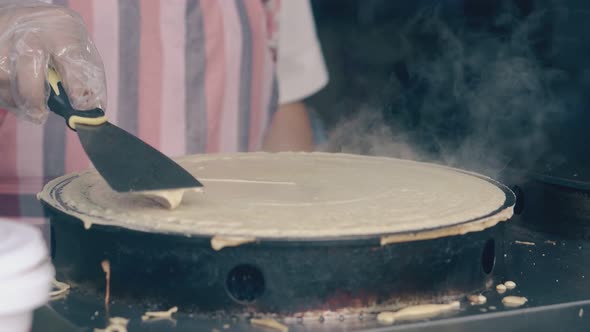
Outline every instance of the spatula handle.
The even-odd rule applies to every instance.
[[[59,74],[53,69],[49,67],[48,76],[48,82],[50,86],[50,93],[48,101],[48,105],[50,110],[65,119],[68,127],[76,132],[76,125],[79,124],[93,126],[101,125],[108,121],[103,110],[99,108],[81,111],[73,108],[62,84]]]

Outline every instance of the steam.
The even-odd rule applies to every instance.
[[[397,158],[417,160],[421,158],[416,152],[407,142],[407,137],[400,133],[395,133],[390,127],[386,125],[381,114],[368,109],[364,109],[355,116],[341,122],[335,129],[331,130],[328,141],[321,148],[326,151],[377,156],[385,156]]]
[[[549,144],[547,125],[561,117],[564,107],[551,88],[566,78],[563,72],[547,67],[538,55],[535,37],[545,16],[544,12],[534,13],[523,19],[516,19],[514,8],[506,8],[493,23],[493,29],[505,31],[501,33],[481,32],[485,29],[471,29],[461,20],[445,20],[436,8],[424,10],[398,29],[397,35],[390,36],[391,45],[396,51],[391,60],[397,64],[388,87],[389,101],[378,107],[365,106],[332,129],[324,150],[387,156],[435,162],[477,171],[493,176],[508,166],[529,167],[547,151]]]

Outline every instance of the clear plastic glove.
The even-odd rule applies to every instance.
[[[19,0],[0,0],[0,105],[20,117],[36,123],[42,123],[48,115],[47,103],[49,88],[46,82],[48,66],[52,66],[62,75],[62,82],[73,106],[79,110],[83,110],[106,106],[106,88],[103,63],[97,50],[89,36],[82,18],[76,13],[66,8],[37,1]]]

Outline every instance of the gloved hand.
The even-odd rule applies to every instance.
[[[46,82],[48,66],[55,68],[62,77],[62,82],[73,106],[79,110],[83,110],[106,106],[106,88],[103,63],[97,50],[89,36],[82,18],[76,13],[66,8],[37,1],[19,0],[0,0],[0,106],[27,120],[37,123],[42,123],[48,115],[47,103],[49,88]]]

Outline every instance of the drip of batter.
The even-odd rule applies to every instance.
[[[518,307],[524,305],[529,300],[525,297],[513,296],[507,296],[502,299],[502,303],[507,307]]]
[[[143,322],[144,321],[155,319],[171,319],[173,314],[178,312],[178,307],[175,306],[166,311],[149,311],[144,313],[141,318]]]
[[[256,242],[256,238],[250,237],[231,237],[215,236],[211,238],[211,246],[214,250],[218,251],[224,248],[229,247],[235,247],[244,244]]]
[[[250,320],[251,325],[266,328],[272,329],[276,331],[283,332],[288,332],[289,328],[285,325],[284,325],[273,319],[256,319],[254,318]]]
[[[486,303],[487,302],[487,298],[484,296],[480,294],[478,295],[472,295],[468,296],[468,298],[469,302],[473,305],[482,305]]]
[[[504,287],[505,286],[507,290],[511,290],[515,288],[516,288],[516,283],[512,281],[507,281],[504,283]]]
[[[69,284],[62,282],[58,281],[54,279],[53,281],[52,279],[52,287],[56,290],[52,290],[49,295],[50,295],[51,300],[54,300],[62,298],[64,294],[65,294],[69,291],[71,287]]]
[[[426,304],[407,307],[395,312],[382,312],[377,317],[378,321],[385,324],[392,324],[396,321],[401,320],[416,320],[435,317],[444,313],[460,309],[460,301],[455,301],[448,304]]]
[[[121,317],[113,317],[109,319],[109,325],[104,329],[94,329],[94,332],[128,332],[127,328],[129,321],[129,319]]]

